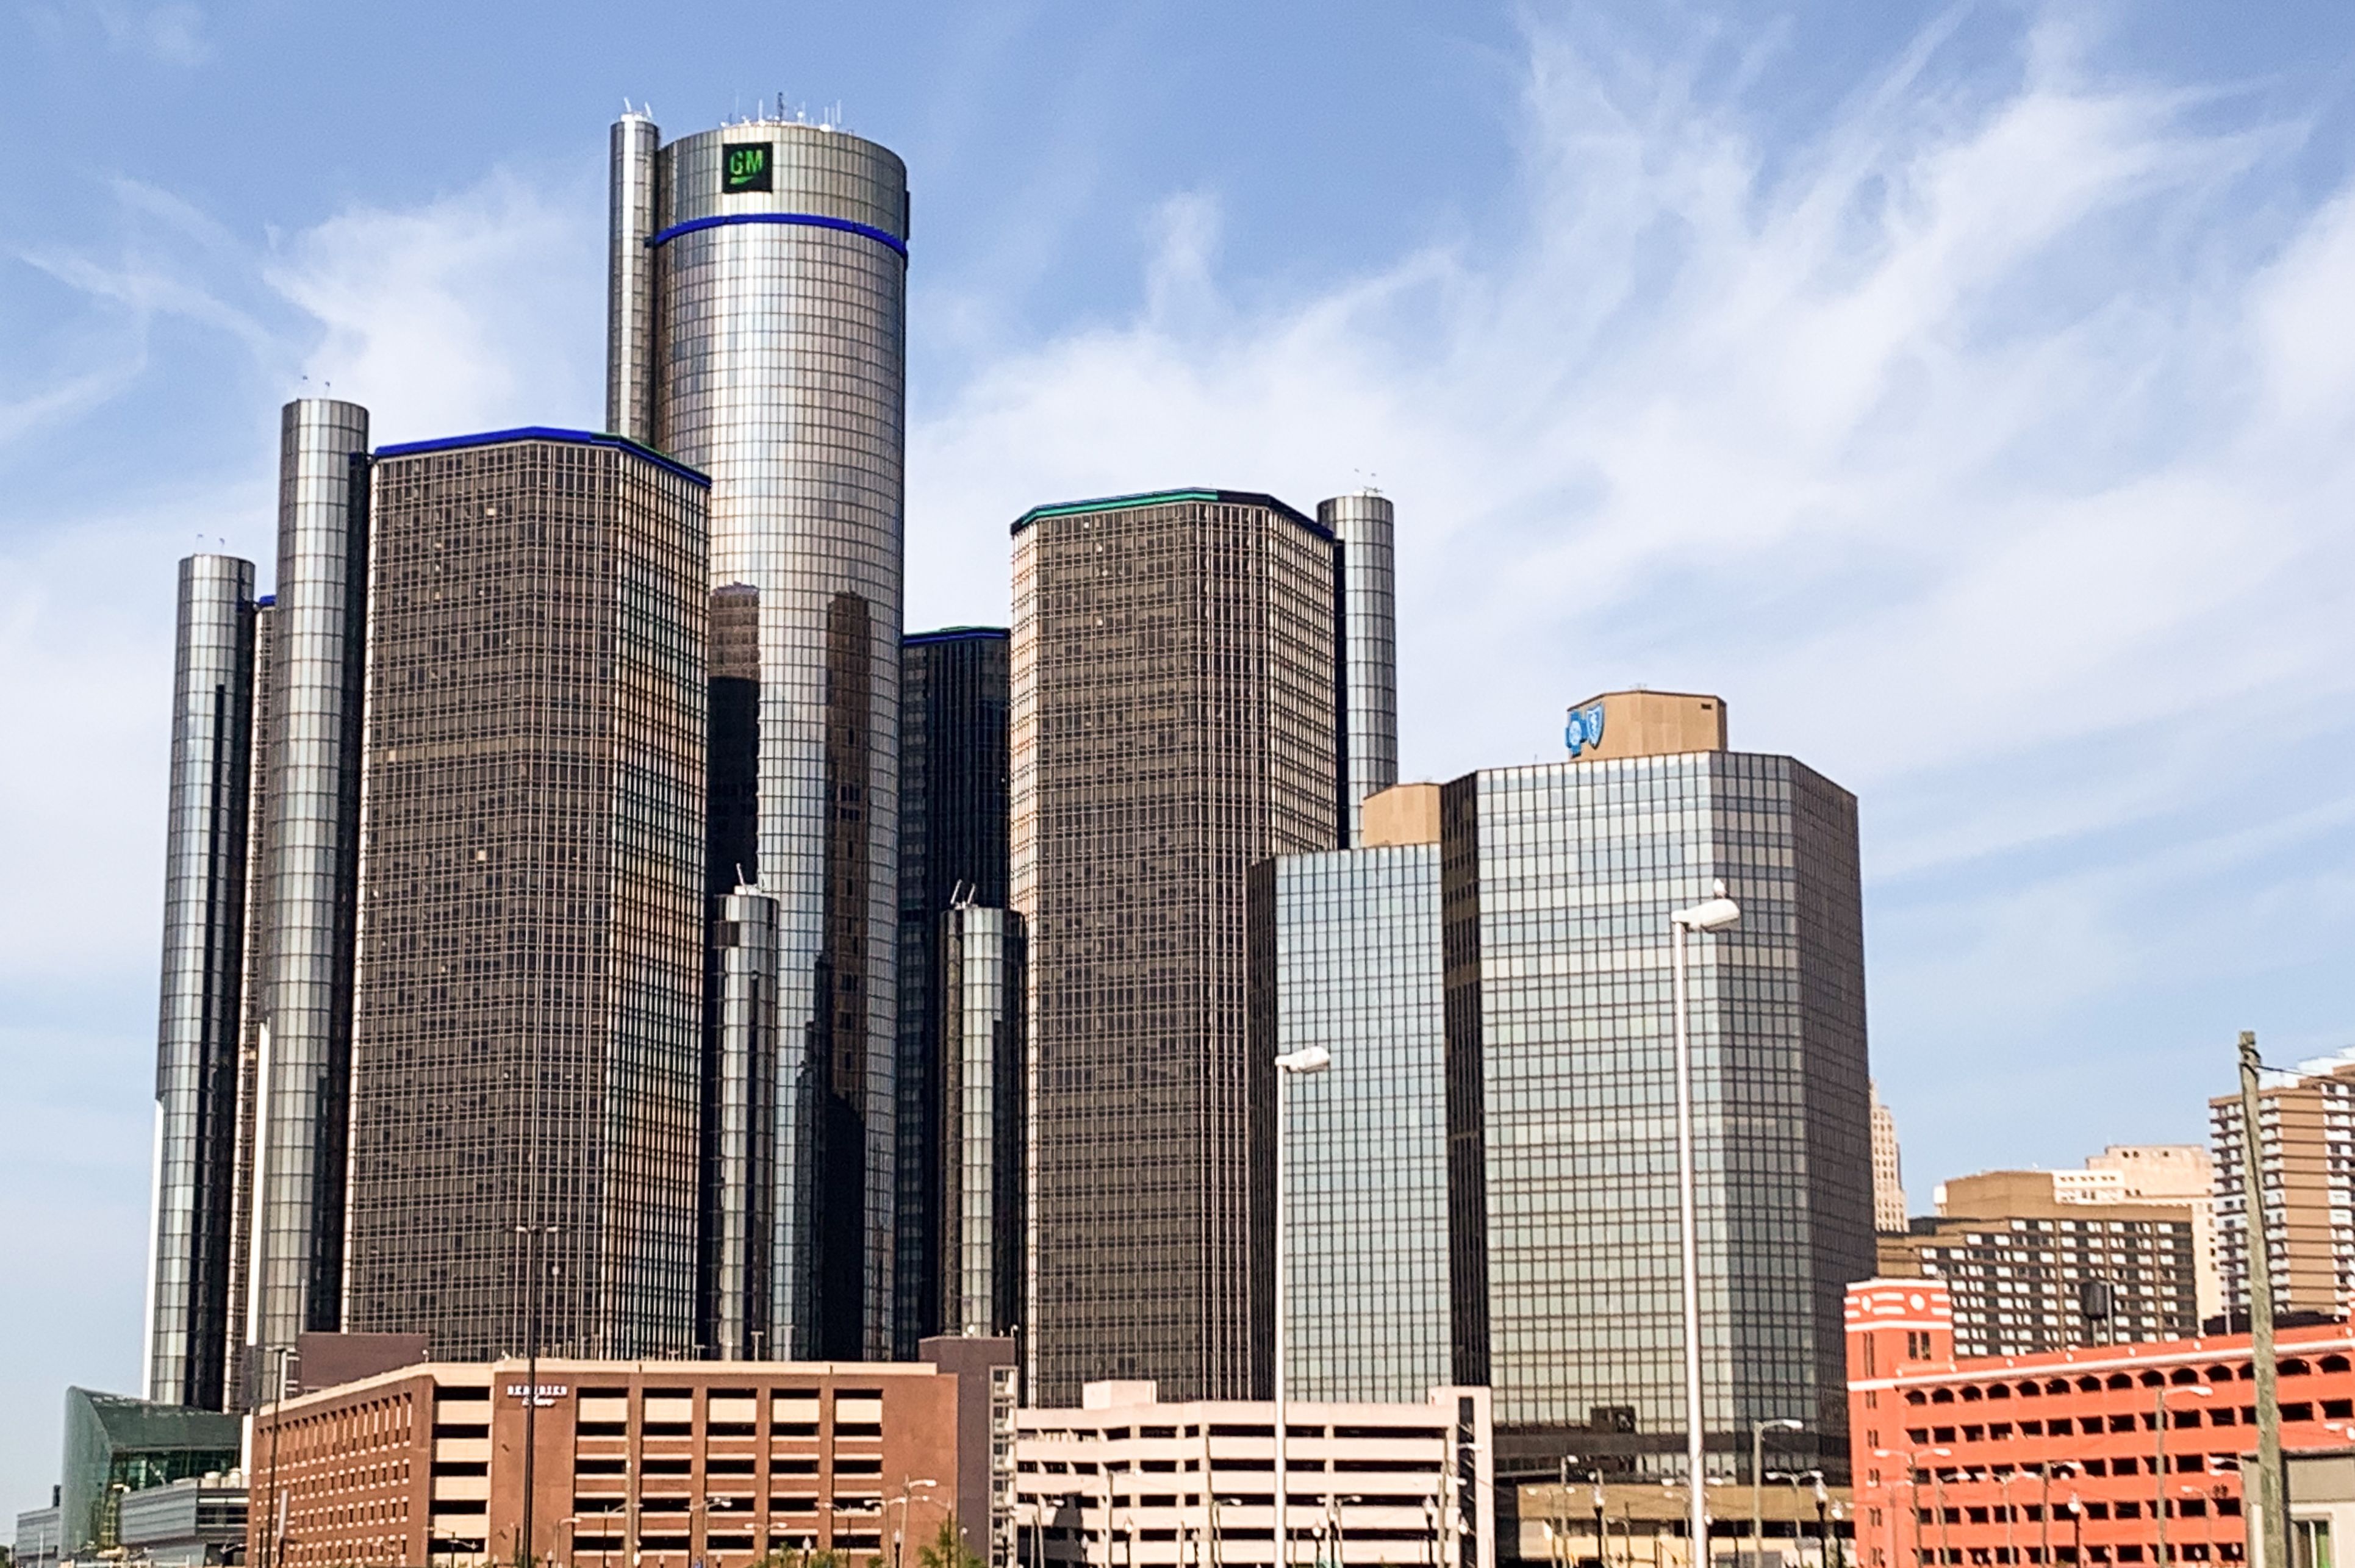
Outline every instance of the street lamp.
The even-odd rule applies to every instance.
[[[1763,1526],[1763,1443],[1764,1432],[1771,1429],[1796,1431],[1803,1429],[1804,1423],[1793,1418],[1774,1418],[1753,1424],[1752,1486],[1753,1499],[1753,1525],[1752,1544],[1757,1568],[1764,1568]]]
[[[900,1568],[903,1561],[903,1542],[909,1521],[909,1509],[913,1491],[920,1488],[930,1489],[937,1487],[937,1482],[931,1479],[909,1479],[903,1482],[899,1499],[900,1509],[900,1530],[893,1537],[893,1568]],[[1107,1519],[1109,1522],[1109,1507],[1110,1474],[1108,1469],[1106,1475],[1108,1510]]]
[[[1800,1525],[1800,1488],[1803,1482],[1812,1481],[1819,1527],[1819,1552],[1818,1568],[1828,1568],[1828,1553],[1821,1548],[1828,1528],[1826,1514],[1829,1499],[1821,1469],[1812,1469],[1805,1472],[1769,1472],[1767,1478],[1781,1478],[1790,1482],[1793,1497],[1793,1525],[1796,1556],[1804,1568],[1804,1539]]]
[[[1710,900],[1670,912],[1679,1223],[1681,1244],[1685,1392],[1689,1471],[1691,1477],[1689,1526],[1694,1568],[1705,1568],[1707,1531],[1699,1285],[1699,1260],[1690,1048],[1687,1013],[1687,935],[1720,932],[1738,924],[1740,907],[1725,896],[1725,882],[1717,880]]]
[[[2156,1568],[2166,1568],[2169,1561],[2166,1521],[2169,1502],[2168,1489],[2169,1473],[2167,1454],[2167,1436],[2169,1426],[2167,1401],[2171,1394],[2185,1393],[2202,1398],[2210,1397],[2214,1392],[2210,1385],[2161,1384],[2155,1396],[2156,1477],[2155,1517],[2157,1547]]]
[[[1291,1078],[1324,1073],[1331,1067],[1331,1054],[1323,1045],[1313,1045],[1275,1057],[1276,1086],[1274,1287],[1275,1324],[1273,1396],[1274,1479],[1273,1522],[1276,1568],[1290,1568],[1287,1515],[1288,1488],[1286,1412],[1287,1395],[1287,1218],[1285,1112]]]

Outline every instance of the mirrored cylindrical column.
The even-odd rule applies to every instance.
[[[340,1324],[343,1205],[357,883],[360,701],[367,591],[367,411],[349,402],[307,398],[286,405],[282,419],[281,478],[267,878],[271,955],[266,1049],[260,1063],[251,1318],[261,1376],[272,1377],[272,1358],[306,1330],[332,1330]]]
[[[255,568],[250,560],[203,553],[180,561],[156,1083],[157,1119],[145,1397],[160,1403],[220,1408],[228,1340],[229,1280],[247,855],[249,773],[254,671]]]
[[[1341,542],[1343,580],[1341,590],[1345,625],[1346,824],[1350,846],[1361,844],[1361,806],[1366,797],[1398,783],[1394,545],[1393,503],[1369,489],[1320,502],[1317,517]]]

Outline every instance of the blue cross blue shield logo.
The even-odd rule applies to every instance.
[[[1603,703],[1597,701],[1583,708],[1569,709],[1564,740],[1572,757],[1575,758],[1587,749],[1599,747],[1604,734],[1605,710]]]

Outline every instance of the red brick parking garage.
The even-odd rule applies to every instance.
[[[1868,1281],[1847,1293],[1847,1346],[1858,1557],[1862,1568],[2242,1562],[2243,1554],[2242,1460],[2256,1447],[2254,1368],[2245,1333],[1955,1361],[1950,1306],[1944,1285],[1928,1279]],[[2345,1320],[2282,1329],[2275,1347],[2286,1451],[2345,1450],[2355,1421],[2355,1342]]]

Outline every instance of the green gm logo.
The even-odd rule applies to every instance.
[[[773,187],[773,144],[764,143],[724,144],[721,194],[772,191]]]

